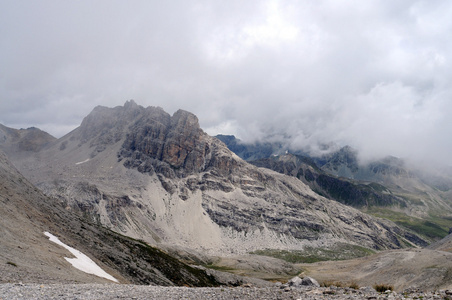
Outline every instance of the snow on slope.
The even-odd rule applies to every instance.
[[[75,163],[75,165],[79,165],[87,162],[91,159],[86,159],[86,160]]]
[[[81,252],[67,245],[62,242],[55,236],[48,232],[44,232],[45,235],[49,237],[49,240],[65,248],[73,254],[76,258],[64,258],[76,268],[86,273],[92,274],[97,276],[102,277],[115,282],[119,281],[106,272],[87,256]]]

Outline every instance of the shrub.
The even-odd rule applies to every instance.
[[[343,284],[341,282],[335,281],[325,281],[321,283],[321,286],[324,287],[328,287],[332,286],[339,287],[343,287]]]
[[[351,282],[348,286],[348,287],[356,290],[360,288],[358,284],[355,282]]]
[[[378,285],[374,285],[373,288],[378,292],[382,293],[388,290],[393,291],[393,287],[389,285],[383,284],[376,284]]]
[[[17,264],[13,262],[9,261],[6,263],[12,266],[17,267]]]

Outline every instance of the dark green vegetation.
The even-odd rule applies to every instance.
[[[338,244],[329,249],[307,247],[303,250],[295,250],[289,251],[285,250],[271,249],[258,250],[251,253],[252,254],[274,257],[292,263],[312,263],[320,261],[337,260],[344,260],[366,256],[376,253],[374,251],[360,246],[348,244]]]
[[[231,272],[235,270],[235,269],[230,267],[224,266],[220,266],[212,264],[207,264],[209,265],[205,265],[205,267],[211,269],[224,272]]]
[[[378,292],[381,293],[383,293],[389,290],[389,291],[393,291],[394,287],[386,284],[377,284],[372,287]]]
[[[17,264],[13,262],[9,261],[8,260],[7,264],[12,266],[17,267]]]
[[[373,206],[385,206],[396,205],[396,204],[404,206],[406,205],[402,200],[391,195],[387,189],[381,185],[377,183],[366,184],[353,182],[343,178],[338,178],[325,174],[320,174],[315,178],[315,182],[321,190],[317,192],[342,203],[359,208]]]
[[[452,223],[451,217],[429,215],[427,218],[423,219],[409,216],[401,212],[394,211],[386,208],[374,207],[366,211],[371,215],[388,219],[394,222],[399,225],[409,229],[413,231],[418,234],[433,240],[438,240],[445,237],[449,232],[449,227]]]
[[[323,281],[320,285],[323,287],[328,287],[332,286],[339,287],[347,287],[357,290],[361,287],[354,281],[347,283],[345,283],[337,281]]]

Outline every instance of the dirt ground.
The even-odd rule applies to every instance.
[[[360,286],[373,286],[377,284],[384,284],[393,286],[396,291],[400,291],[412,287],[433,291],[441,289],[448,289],[452,288],[452,253],[427,249],[405,249],[403,250],[393,250],[381,252],[371,256],[345,261],[337,261],[321,262],[310,264],[297,264],[297,266],[303,269],[303,275],[311,276],[321,282],[334,283],[346,285],[354,283]]]

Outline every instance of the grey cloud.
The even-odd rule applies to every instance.
[[[200,1],[78,1],[72,2],[50,1],[13,1],[0,3],[0,98],[0,122],[8,126],[37,126],[59,136],[80,124],[83,117],[96,105],[117,106],[132,98],[141,105],[161,106],[170,113],[182,108],[198,115],[202,127],[210,134],[224,133],[235,134],[246,141],[279,139],[294,147],[308,147],[315,150],[319,143],[351,144],[361,150],[365,159],[390,154],[419,160],[429,156],[452,164],[449,154],[452,146],[446,137],[451,130],[448,118],[451,112],[451,54],[452,5],[442,1],[312,1],[288,2],[274,1],[232,1],[222,2]]]

